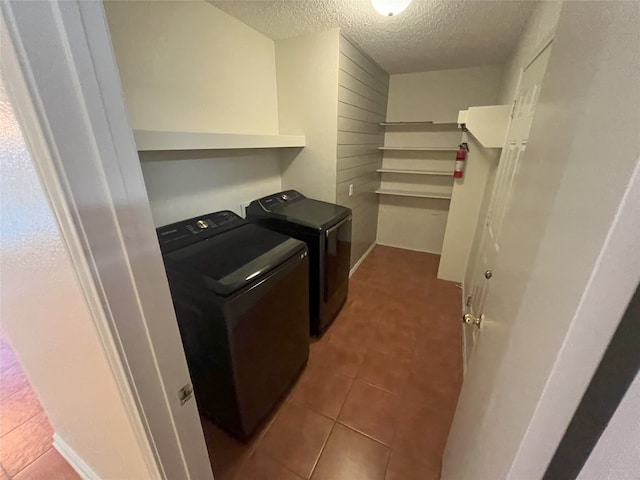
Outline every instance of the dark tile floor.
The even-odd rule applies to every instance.
[[[14,353],[4,337],[0,333],[0,480],[76,480],[80,478],[64,459],[52,446],[52,438],[53,430],[47,417],[33,391]]]
[[[324,336],[312,343],[308,366],[288,397],[248,444],[240,444],[205,420],[204,427],[216,480],[430,480],[439,478],[443,452],[453,416],[462,379],[461,338],[461,292],[455,284],[435,279],[440,256],[387,247],[376,246],[351,279],[349,298],[337,319]]]

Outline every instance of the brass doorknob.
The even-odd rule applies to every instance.
[[[482,321],[483,316],[477,317],[476,317],[470,313],[467,313],[463,315],[462,319],[464,323],[470,325],[474,325],[479,328],[480,328]]]

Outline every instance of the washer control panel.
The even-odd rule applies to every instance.
[[[181,222],[188,231],[195,235],[201,234],[207,231],[213,231],[218,228],[242,219],[232,212],[228,211],[223,211],[221,212],[217,212],[201,217]]]
[[[170,251],[197,241],[194,237],[208,238],[246,223],[247,222],[231,211],[221,211],[208,214],[161,227],[156,229],[162,252]]]

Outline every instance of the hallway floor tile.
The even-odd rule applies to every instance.
[[[53,430],[13,351],[4,337],[0,333],[0,480],[76,480],[80,478],[59,453],[52,447],[52,438]]]

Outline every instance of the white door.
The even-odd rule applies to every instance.
[[[528,138],[551,48],[550,42],[522,71],[512,116],[494,183],[492,195],[478,253],[471,293],[470,310],[474,316],[482,317],[481,327],[466,325],[467,341],[471,340],[471,355],[467,357],[467,369],[443,461],[451,472],[450,465],[456,465],[464,470],[467,449],[490,448],[490,446],[474,445],[468,430],[472,426],[484,421],[484,412],[491,404],[491,391],[508,342],[508,335],[522,292],[517,291],[525,282],[513,280],[527,277],[528,271],[515,271],[511,268],[515,263],[501,252],[501,241],[512,198],[517,192],[514,188],[522,161],[526,162],[525,154]],[[518,238],[524,247],[527,238]]]
[[[495,297],[491,297],[490,290],[491,280],[499,266],[500,241],[503,223],[513,194],[513,184],[519,170],[520,163],[524,154],[540,91],[540,86],[544,76],[551,48],[550,42],[530,64],[523,69],[510,123],[495,179],[491,198],[486,219],[482,233],[467,305],[472,316],[479,319],[490,329],[490,322],[498,319],[508,321],[509,311],[491,313],[491,305],[497,307],[502,304]],[[467,324],[465,328],[467,363],[472,362],[474,354],[482,330],[475,324]]]

